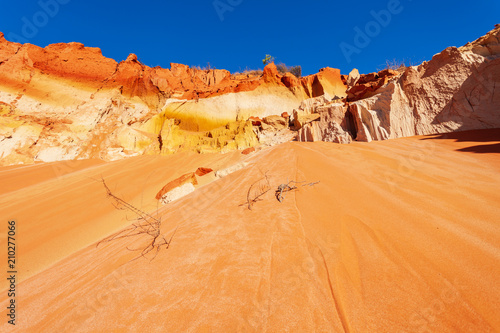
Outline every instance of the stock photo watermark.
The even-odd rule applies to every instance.
[[[362,50],[369,46],[373,39],[377,37],[382,32],[383,28],[387,28],[390,24],[394,16],[401,14],[403,12],[404,8],[400,0],[389,0],[387,3],[386,8],[377,11],[373,10],[370,11],[370,15],[373,19],[369,21],[362,27],[356,26],[353,29],[355,33],[352,43],[340,42],[339,46],[348,64],[352,62],[352,56],[355,54],[360,54]],[[413,0],[406,0],[411,2]]]
[[[6,34],[10,41],[20,43],[29,43],[29,40],[33,38],[38,34],[40,29],[44,27],[49,23],[51,19],[57,16],[62,6],[67,4],[72,0],[41,0],[37,2],[40,9],[32,15],[24,16],[21,19],[22,24],[21,29],[21,35],[11,32]]]
[[[225,17],[224,18],[225,13],[229,12],[233,12],[235,8],[243,3],[243,0],[216,0],[212,2],[212,4],[221,22],[224,21]]]
[[[396,174],[386,171],[384,175],[386,183],[388,184],[392,192],[394,192],[401,187],[404,182],[412,179],[414,174],[425,164],[426,160],[436,152],[436,144],[431,141],[425,141],[413,145],[411,150],[407,157],[398,157],[398,166]]]
[[[11,325],[16,325],[16,286],[18,278],[17,279],[16,246],[16,220],[9,220],[7,226],[8,242],[7,252],[8,250],[8,267],[6,272],[7,276],[7,281],[9,281],[8,287],[7,294],[9,300],[7,308],[7,313],[8,323]]]
[[[436,327],[439,323],[442,316],[444,316],[449,309],[456,308],[463,297],[462,293],[466,291],[469,287],[461,284],[458,278],[455,278],[452,284],[444,288],[433,300],[429,302],[425,308],[411,314],[409,318],[409,321],[411,332],[432,332],[436,331]],[[479,330],[474,324],[470,323],[465,326],[462,326],[463,332],[475,332]],[[482,327],[480,332],[489,333],[493,333],[492,329],[488,327]]]
[[[121,266],[119,269],[113,272],[110,279],[104,286],[105,287],[102,292],[98,292],[87,296],[87,298],[81,298],[77,304],[75,304],[76,317],[66,328],[71,331],[75,331],[79,327],[88,320],[93,318],[98,314],[100,309],[107,306],[119,296],[125,293],[130,293],[130,286],[132,282],[132,279],[129,273],[126,266]]]

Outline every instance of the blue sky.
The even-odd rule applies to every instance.
[[[121,61],[134,52],[145,65],[168,67],[171,62],[203,66],[207,64],[234,72],[239,70],[262,68],[262,60],[267,53],[273,55],[277,62],[302,66],[303,74],[311,74],[326,66],[338,68],[346,75],[354,66],[364,74],[383,68],[386,61],[394,59],[417,63],[427,60],[448,46],[460,46],[483,35],[500,22],[500,0],[454,1],[421,0],[343,1],[311,0],[307,1],[283,0],[200,0],[166,1],[41,0],[37,1],[4,1],[0,15],[0,29],[9,40],[17,40],[43,46],[53,43],[74,41],[101,48],[105,56]]]

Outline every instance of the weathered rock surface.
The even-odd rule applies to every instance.
[[[410,68],[405,72],[401,85],[409,100],[415,114],[415,134],[421,134],[442,133],[460,130],[467,130],[500,127],[500,115],[498,108],[500,101],[500,53],[486,57],[470,51],[464,51],[451,47],[434,56],[432,60],[415,68]],[[496,36],[500,36],[500,29],[496,29]]]
[[[344,130],[340,125],[335,122],[327,123],[327,125],[323,123],[317,122],[307,124],[299,130],[298,141],[306,142],[310,142],[321,141],[338,143],[343,144],[348,144],[352,142],[352,138],[350,134],[344,131]]]
[[[348,87],[352,87],[356,84],[360,77],[360,73],[359,72],[355,67],[349,74],[346,81]]]
[[[288,125],[287,120],[283,117],[275,115],[271,116],[270,116],[263,118],[263,123],[264,123],[277,130],[286,128]]]
[[[279,72],[273,62],[265,67],[258,87],[251,91],[246,91],[233,94],[225,94],[214,97],[191,100],[170,98],[166,103],[163,111],[168,118],[179,118],[181,128],[192,131],[207,130],[223,125],[227,122],[255,117],[263,118],[268,116],[289,113],[300,105],[302,100],[320,96],[326,93],[339,96],[345,96],[346,87],[342,80],[338,69],[328,68],[321,69],[319,73],[298,79],[288,72],[283,77]]]
[[[500,103],[500,57],[499,43],[500,37],[500,27],[497,27],[485,36],[460,48],[451,47],[434,56],[431,60],[420,65],[406,68],[402,75],[390,70],[360,76],[355,85],[348,89],[345,118],[330,122],[333,133],[336,133],[338,124],[346,133],[351,133],[354,139],[361,141],[383,140],[401,137],[500,127],[500,113],[498,107]],[[305,129],[298,135],[303,140],[311,141],[318,140],[325,140],[322,130],[329,125],[314,124]],[[306,112],[313,113],[320,113],[321,108],[329,106],[330,102],[326,101],[320,105],[314,105]]]
[[[167,204],[171,202],[181,198],[195,191],[195,186],[191,183],[186,183],[184,184],[179,186],[166,193],[161,197],[160,202],[163,204]]]
[[[163,198],[169,193],[174,190],[183,186],[190,183],[194,190],[194,185],[198,184],[195,173],[191,172],[183,175],[176,179],[171,181],[168,183],[157,193],[156,198],[158,200],[164,200]],[[191,187],[187,187],[185,188],[189,188]]]
[[[299,79],[288,73],[283,76],[277,72],[274,63],[267,66],[263,74],[232,75],[226,70],[201,70],[172,62],[170,69],[145,67],[133,53],[120,62],[104,57],[98,48],[86,47],[81,43],[55,44],[42,48],[29,44],[24,45],[8,42],[0,33],[0,165],[46,161],[96,158],[111,160],[142,154],[172,153],[181,150],[208,152],[242,149],[258,144],[257,133],[240,122],[251,116],[262,117],[290,112],[312,94],[333,90],[340,94],[346,91],[338,70],[324,69],[320,73]],[[240,132],[234,133],[233,127]]]
[[[320,140],[346,143],[353,139],[360,141],[383,140],[405,136],[487,128],[500,127],[500,89],[500,26],[486,35],[460,48],[450,47],[419,66],[407,67],[404,73],[388,70],[361,75],[354,69],[349,76],[342,76],[339,70],[327,67],[315,74],[299,78],[290,73],[281,76],[274,64],[267,65],[262,74],[242,74],[234,75],[224,70],[200,70],[180,64],[171,64],[170,69],[145,67],[133,53],[119,63],[102,55],[100,49],[87,47],[79,43],[55,44],[42,48],[29,44],[9,43],[0,33],[0,165],[94,158],[112,160],[143,154],[166,154],[184,150],[192,150],[203,153],[245,149],[259,144],[272,145],[298,137],[302,141]],[[292,133],[286,128],[290,122],[299,133]]]
[[[351,135],[348,131],[354,131],[354,126],[351,119],[347,113],[347,109],[343,104],[327,100],[331,97],[324,95],[319,98],[315,98],[304,101],[299,109],[294,110],[294,124],[298,132],[298,140],[306,142],[322,141],[340,143],[346,144],[352,141]]]
[[[302,114],[296,113],[294,117],[294,125],[295,129],[299,129],[311,122],[319,119],[320,115],[316,113],[308,114]]]
[[[487,57],[494,56],[500,54],[500,39],[498,31],[500,28],[500,24],[496,24],[494,29],[486,34],[486,35],[479,38],[473,42],[467,44],[459,48],[460,51],[468,51]]]
[[[361,141],[383,140],[393,138],[415,135],[414,129],[415,121],[413,111],[405,94],[400,85],[394,82],[392,82],[378,90],[376,95],[371,97],[354,102],[349,105],[348,111],[354,121],[356,140]]]
[[[213,172],[213,169],[210,168],[200,167],[196,170],[195,174],[200,177],[212,172]]]
[[[256,151],[255,147],[250,147],[252,148],[248,148],[242,151],[241,153],[244,155],[248,155]]]
[[[399,76],[399,73],[395,71],[389,69],[385,69],[377,73],[372,73],[361,75],[351,72],[352,75],[350,83],[347,92],[347,97],[348,101],[353,101],[358,100],[369,97],[375,94],[378,89],[385,85],[390,81],[395,78]]]
[[[332,96],[346,97],[346,86],[343,81],[340,74],[340,70],[328,67],[327,67],[320,70],[319,73],[302,78],[300,82],[304,90],[303,93],[304,98],[311,98],[318,97],[326,93]]]
[[[218,178],[222,178],[239,170],[242,169],[248,165],[248,163],[246,162],[240,162],[220,170],[218,170],[215,172],[215,176]]]

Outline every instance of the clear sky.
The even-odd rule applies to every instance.
[[[427,0],[341,1],[315,0],[192,0],[164,1],[144,0],[140,1],[72,0],[10,1],[4,0],[0,14],[0,29],[8,40],[21,41],[43,46],[53,43],[74,41],[101,48],[104,55],[119,61],[124,60],[129,53],[135,53],[145,65],[167,67],[172,62],[203,66],[207,64],[233,72],[247,69],[263,68],[262,60],[267,53],[273,55],[277,62],[302,66],[303,74],[311,74],[326,66],[339,68],[346,74],[354,67],[365,73],[382,69],[387,60],[395,59],[416,64],[428,59],[448,46],[460,46],[483,35],[500,22],[500,0],[452,1]]]

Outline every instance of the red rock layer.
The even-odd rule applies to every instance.
[[[386,69],[376,73],[372,73],[360,75],[359,81],[357,80],[356,84],[348,89],[347,92],[348,101],[354,101],[369,97],[374,94],[377,90],[386,84],[392,79],[398,76],[399,74],[396,70]]]
[[[334,94],[337,93],[343,95],[345,92],[346,86],[341,77],[340,70],[328,67],[320,69],[319,73],[303,77],[299,79],[289,72],[282,75],[278,72],[277,68],[273,62],[264,68],[263,77],[264,83],[287,87],[295,91],[298,89],[302,90],[305,98],[311,98],[321,96],[326,92],[330,94]]]
[[[138,97],[151,107],[162,107],[166,98],[173,97],[181,99],[190,99],[205,98],[235,92],[251,91],[263,84],[271,84],[290,88],[299,87],[305,90],[305,97],[313,97],[321,95],[324,90],[323,83],[340,87],[344,86],[338,69],[323,68],[319,73],[299,79],[289,73],[283,75],[279,74],[274,64],[267,65],[262,75],[251,74],[234,76],[229,71],[216,69],[202,70],[179,64],[171,63],[171,69],[143,65],[133,53],[127,59],[118,63],[114,60],[103,56],[100,48],[86,47],[80,43],[63,43],[53,44],[43,48],[29,44],[20,44],[7,41],[0,32],[0,84],[30,95],[29,83],[34,75],[47,75],[52,78],[68,79],[72,85],[77,84],[92,90],[111,89],[118,88],[125,97]]]
[[[151,68],[140,63],[135,55],[131,54],[127,59],[119,63],[103,56],[99,48],[86,47],[79,43],[62,43],[50,45],[44,48],[29,44],[22,45],[5,40],[4,35],[0,32],[0,65],[2,69],[0,76],[0,84],[5,85],[12,89],[24,91],[34,75],[47,75],[53,78],[65,79],[89,89],[109,89],[118,88],[125,97],[139,97],[148,105],[154,107],[163,106],[164,99],[171,97],[186,99],[202,98],[230,92],[253,90],[258,86],[260,77],[250,77],[242,80],[234,80],[229,72],[225,70],[201,70],[190,68],[186,65],[172,64],[170,70],[159,67]]]
[[[156,198],[158,200],[162,198],[165,194],[178,187],[188,183],[193,183],[191,184],[196,185],[198,184],[195,173],[194,172],[190,172],[190,173],[185,174],[178,178],[172,181],[167,184],[157,193]]]
[[[200,167],[196,170],[195,174],[200,177],[212,172],[213,172],[213,169],[210,168]]]

